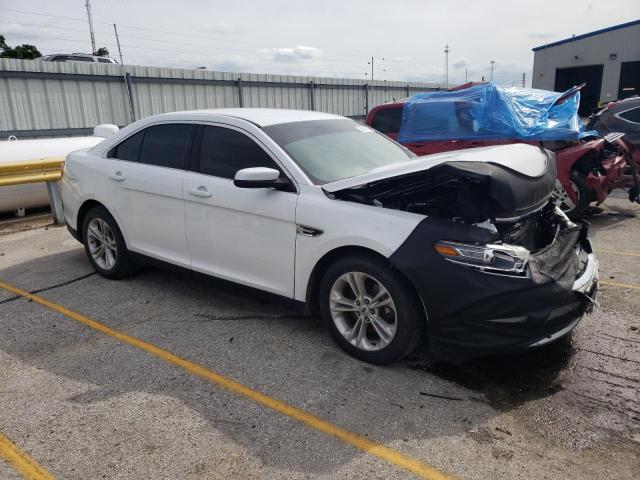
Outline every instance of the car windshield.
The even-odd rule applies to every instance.
[[[275,125],[263,128],[265,132],[286,151],[315,184],[323,184],[368,173],[374,169],[409,160],[415,156],[403,147],[368,127],[348,119],[337,120],[322,120],[295,122]]]

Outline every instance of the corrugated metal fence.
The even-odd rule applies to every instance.
[[[263,107],[315,110],[362,118],[373,106],[420,92],[439,89],[437,84],[376,81],[372,84],[362,80],[220,72],[201,70],[75,62],[61,63],[6,59],[0,60],[0,140],[12,135],[22,138],[86,134],[97,124],[110,123],[122,126],[149,115],[172,111],[195,109],[234,107]]]

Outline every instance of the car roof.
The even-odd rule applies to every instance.
[[[278,109],[268,108],[224,108],[222,109],[210,109],[186,111],[175,112],[162,114],[151,117],[148,119],[179,120],[195,119],[209,116],[220,115],[232,117],[248,121],[262,127],[279,124],[303,121],[338,119],[345,119],[342,116],[320,112],[301,110]]]

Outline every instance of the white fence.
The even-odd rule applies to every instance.
[[[372,83],[362,80],[220,72],[201,70],[73,62],[61,63],[6,59],[0,60],[0,140],[12,135],[25,138],[90,134],[95,124],[110,123],[122,126],[149,115],[180,110],[233,107],[262,107],[316,110],[354,117],[363,117],[373,106],[421,92],[440,89],[437,84],[376,81]]]

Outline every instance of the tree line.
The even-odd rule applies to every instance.
[[[36,46],[29,44],[24,44],[12,47],[7,44],[4,36],[0,34],[0,57],[3,58],[26,59],[35,59],[41,57],[42,55]],[[93,52],[93,55],[100,56],[109,56],[109,52],[106,47],[102,47]]]

